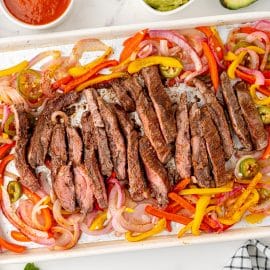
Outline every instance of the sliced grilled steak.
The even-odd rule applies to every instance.
[[[15,116],[16,130],[17,137],[15,151],[15,166],[18,171],[20,176],[20,180],[24,186],[28,187],[31,191],[35,192],[40,188],[40,184],[37,178],[31,168],[27,162],[26,157],[26,149],[29,142],[30,136],[30,122],[28,113],[24,109],[23,105],[17,105],[13,107],[13,111]]]
[[[138,81],[137,75],[133,75],[122,82],[122,84],[131,96],[134,102],[136,103],[136,101],[139,97],[142,91],[142,88]]]
[[[221,138],[225,154],[225,157],[228,161],[232,155],[234,150],[233,149],[233,143],[230,132],[228,124],[222,107],[218,101],[214,93],[211,89],[207,88],[205,84],[201,81],[197,79],[194,79],[193,81],[195,85],[204,97],[206,103],[208,107],[211,114],[211,116],[217,127]]]
[[[191,155],[190,136],[189,121],[188,112],[188,108],[187,95],[185,91],[184,93],[182,93],[180,97],[180,101],[179,105],[177,109],[176,119],[177,123],[177,133],[175,154],[175,158],[176,168],[180,178],[190,178],[191,174]]]
[[[250,133],[251,139],[256,150],[261,150],[265,148],[267,146],[268,142],[268,137],[265,129],[261,119],[254,103],[253,102],[248,90],[246,83],[242,82],[238,82],[235,86],[236,91],[239,103],[245,120],[247,124],[248,129]]]
[[[94,200],[93,191],[93,184],[91,178],[89,177],[87,169],[82,165],[81,165],[74,167],[73,171],[74,173],[74,180],[75,188],[76,200],[80,208],[82,213],[86,214],[87,212],[91,212],[93,209]]]
[[[127,91],[124,86],[120,81],[114,80],[111,84],[114,91],[115,92],[118,99],[120,103],[124,109],[124,110],[128,112],[132,112],[135,111],[136,107],[134,102],[132,98],[129,96]]]
[[[83,149],[83,145],[82,140],[77,130],[73,127],[68,125],[66,128],[67,137],[68,141],[69,159],[69,161],[72,161],[74,165],[75,164],[77,165],[81,163],[82,153]]]
[[[84,91],[84,94],[87,100],[89,110],[91,113],[91,117],[93,121],[94,129],[94,135],[95,141],[97,145],[99,162],[101,167],[101,171],[103,175],[110,176],[112,172],[113,166],[111,159],[111,156],[109,147],[108,143],[108,139],[106,135],[105,126],[100,114],[98,107],[96,96],[97,95],[96,90],[92,89],[88,89]]]
[[[81,123],[82,125],[82,132],[84,144],[84,164],[87,170],[88,170],[88,174],[93,184],[92,187],[94,195],[100,207],[103,209],[107,208],[108,204],[106,191],[103,178],[100,172],[99,165],[96,157],[95,148],[94,136],[91,136],[94,132],[95,127],[94,127],[92,118],[90,112],[85,112],[82,117]]]
[[[232,125],[234,131],[238,137],[241,143],[246,150],[251,150],[252,146],[248,129],[242,114],[235,92],[232,87],[230,81],[230,80],[226,72],[224,71],[221,75],[221,81],[223,98],[224,98]]]
[[[114,110],[116,113],[121,127],[126,137],[127,145],[127,165],[128,169],[129,187],[129,191],[131,196],[134,201],[140,201],[144,199],[146,195],[145,188],[145,181],[143,172],[139,156],[139,134],[134,128],[133,122],[129,119],[128,114],[123,110],[117,106],[114,106]]]
[[[28,161],[32,168],[34,168],[39,165],[43,165],[45,160],[46,155],[48,151],[49,146],[53,127],[51,120],[51,115],[53,112],[61,110],[77,101],[80,96],[78,92],[74,91],[67,94],[57,96],[48,102],[44,109],[38,118],[30,143],[28,154]]]
[[[168,202],[167,194],[170,188],[169,183],[167,171],[158,159],[155,151],[147,137],[146,138],[145,136],[140,139],[139,144],[139,149],[140,155],[142,159],[148,180],[153,193],[160,205],[164,205]]]
[[[206,143],[207,150],[212,166],[212,170],[216,186],[218,187],[226,184],[227,182],[227,176],[225,168],[225,159],[220,137],[217,129],[212,119],[207,107],[206,106],[202,108],[201,109],[201,119],[200,123],[201,131]]]
[[[151,66],[142,69],[142,74],[144,78],[148,91],[150,97],[153,103],[155,111],[157,115],[162,133],[166,143],[173,143],[175,140],[177,132],[176,129],[176,123],[174,115],[173,105],[168,95],[165,90],[160,77],[158,69],[158,66]]]
[[[59,199],[61,205],[65,210],[70,212],[74,212],[75,208],[75,189],[73,181],[73,174],[71,169],[71,165],[63,165],[59,170],[54,182],[53,187],[54,185],[54,190],[58,199]]]
[[[51,159],[51,165],[52,179],[54,182],[54,179],[58,173],[59,170],[62,166],[67,164],[68,159],[67,152],[66,137],[65,128],[64,124],[60,123],[61,124],[56,124],[53,128],[50,145],[49,151]]]
[[[99,96],[98,95],[97,99],[99,107],[100,113],[104,122],[105,126],[106,133],[108,137],[109,145],[115,172],[116,172],[116,175],[119,180],[124,180],[126,177],[126,148],[123,136],[121,133],[116,116],[109,104],[105,103],[105,101]]]
[[[193,103],[189,111],[190,130],[191,136],[192,159],[193,173],[196,178],[197,182],[200,187],[210,187],[213,180],[210,171],[210,167],[204,138],[202,137],[199,124],[200,123],[201,115],[197,103]]]

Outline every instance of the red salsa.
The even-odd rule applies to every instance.
[[[10,13],[18,19],[26,23],[34,25],[41,25],[49,23],[55,20],[61,16],[65,11],[70,4],[70,0],[3,0],[6,6]]]

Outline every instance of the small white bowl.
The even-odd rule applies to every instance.
[[[193,0],[189,0],[189,2],[187,2],[187,3],[180,6],[179,7],[169,11],[160,11],[153,8],[149,5],[143,0],[140,0],[140,1],[143,5],[148,10],[152,13],[156,15],[162,16],[166,16],[174,14],[184,9],[188,6],[193,2],[195,1]]]
[[[48,29],[56,26],[62,22],[67,17],[71,10],[75,1],[76,0],[70,0],[70,2],[68,6],[62,15],[55,20],[46,24],[38,25],[29,24],[22,21],[18,19],[10,13],[6,6],[4,2],[4,0],[0,0],[0,9],[5,16],[12,22],[21,27],[32,30],[39,30]]]

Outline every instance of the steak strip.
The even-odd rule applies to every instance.
[[[28,113],[25,110],[22,104],[20,105],[16,105],[13,107],[14,117],[15,115],[16,131],[17,137],[16,141],[15,154],[15,166],[19,173],[20,177],[20,181],[24,186],[28,187],[31,191],[36,192],[40,188],[40,184],[37,178],[31,168],[27,162],[26,157],[26,150],[29,142],[30,134],[30,122]]]
[[[267,146],[268,142],[268,137],[262,121],[259,114],[257,109],[251,97],[247,87],[246,83],[242,82],[238,82],[235,86],[236,91],[239,103],[251,137],[251,139],[256,150],[261,150],[263,149]]]
[[[53,124],[51,120],[51,116],[53,112],[62,110],[66,107],[76,102],[80,95],[78,92],[74,91],[69,93],[57,96],[53,99],[49,100],[42,112],[38,118],[32,137],[30,141],[30,145],[28,151],[28,161],[32,168],[35,168],[36,166],[43,165],[45,160],[46,154],[47,154],[51,138],[53,128]]]
[[[210,187],[213,181],[212,177],[210,173],[210,166],[209,162],[205,143],[205,139],[202,137],[199,124],[201,119],[201,114],[199,109],[197,103],[193,103],[189,111],[190,130],[191,134],[192,161],[193,173],[196,178],[197,182],[200,187]]]
[[[248,151],[252,149],[252,144],[250,140],[249,130],[248,132],[247,126],[242,114],[241,109],[236,96],[235,92],[232,87],[228,76],[226,72],[224,71],[221,75],[220,80],[221,78],[222,92],[227,108],[232,125],[233,129],[235,132],[244,148]]]
[[[201,93],[202,94],[204,98],[212,118],[215,123],[216,127],[218,128],[219,134],[221,138],[226,160],[230,159],[232,155],[234,150],[233,147],[233,143],[230,132],[226,117],[225,116],[224,111],[222,107],[218,101],[214,93],[211,89],[207,88],[205,84],[201,81],[198,79],[193,79],[193,81],[195,85]]]
[[[200,123],[201,131],[206,143],[207,150],[212,166],[212,170],[216,186],[219,187],[226,184],[227,182],[227,176],[225,168],[225,159],[220,137],[217,129],[212,119],[207,107],[206,106],[202,108],[201,109],[201,119]]]
[[[164,139],[165,139],[166,143],[173,143],[175,140],[177,132],[176,129],[176,123],[174,115],[173,105],[170,98],[166,92],[159,75],[158,66],[149,66],[151,67],[146,67],[142,69],[142,74],[144,78],[148,91],[150,97],[153,103],[154,107]]]
[[[139,149],[140,155],[142,159],[146,173],[152,192],[152,193],[156,198],[159,204],[164,205],[168,202],[167,194],[168,194],[170,186],[169,185],[168,175],[166,170],[162,164],[158,159],[155,151],[147,137],[146,138],[145,136],[140,139],[139,144]]]
[[[180,97],[180,101],[179,105],[177,109],[176,117],[177,125],[177,133],[175,154],[175,158],[176,168],[179,175],[181,179],[186,178],[190,178],[191,174],[191,155],[190,136],[189,123],[188,110],[187,95],[185,91],[184,93],[182,93]]]

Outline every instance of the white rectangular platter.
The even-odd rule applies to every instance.
[[[197,18],[182,20],[169,21],[132,25],[80,30],[59,33],[43,34],[30,36],[6,38],[0,39],[0,57],[2,64],[8,58],[15,63],[21,61],[17,57],[29,56],[29,51],[39,51],[48,47],[52,47],[56,46],[64,49],[80,39],[88,37],[99,38],[114,44],[118,44],[120,39],[128,36],[138,30],[146,28],[159,29],[180,29],[189,28],[201,25],[230,25],[240,23],[249,22],[261,19],[270,19],[270,12],[258,12],[254,13],[247,13]],[[158,248],[170,247],[174,246],[207,243],[245,239],[270,237],[270,226],[266,226],[270,223],[269,217],[267,221],[259,225],[250,225],[244,224],[238,225],[228,231],[221,234],[206,234],[196,237],[189,235],[179,239],[174,234],[167,235],[163,234],[141,242],[129,243],[122,238],[110,237],[103,237],[97,240],[91,241],[91,239],[84,240],[71,250],[63,251],[51,251],[46,248],[31,248],[24,254],[19,255],[8,252],[0,254],[0,264],[15,263],[20,263],[32,261],[38,261],[59,259],[109,253]],[[7,234],[8,228],[2,226],[2,231]],[[0,226],[4,224],[0,221]]]

